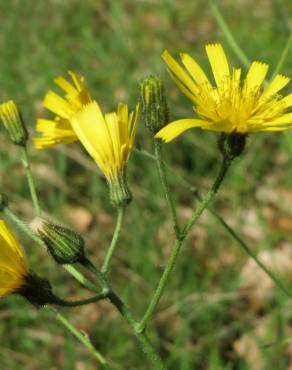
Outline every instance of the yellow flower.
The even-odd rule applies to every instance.
[[[72,116],[71,121],[72,127],[78,138],[89,154],[96,162],[99,167],[106,177],[110,182],[115,181],[125,167],[128,161],[134,141],[136,130],[138,113],[139,107],[137,106],[135,112],[128,113],[128,105],[121,103],[118,106],[117,112],[113,112],[103,115],[97,102],[94,101],[84,106],[79,112]]]
[[[61,76],[54,81],[66,92],[65,99],[50,91],[46,96],[44,100],[44,106],[51,111],[56,114],[55,120],[50,120],[40,119],[37,124],[36,131],[40,132],[42,136],[34,139],[35,146],[40,149],[62,143],[67,143],[79,140],[107,178],[110,188],[110,197],[113,204],[118,205],[126,204],[131,200],[131,195],[126,183],[125,169],[132,149],[136,131],[137,121],[139,108],[137,106],[134,112],[129,113],[127,104],[120,103],[116,112],[103,114],[97,102],[92,99],[84,84],[83,80],[70,72],[72,78],[75,86],[72,85]]]
[[[6,224],[4,220],[0,220],[0,297],[16,292],[25,285],[28,274],[25,258],[24,252],[22,248],[11,231]]]
[[[55,145],[61,143],[67,143],[79,140],[91,156],[97,163],[101,170],[108,179],[115,177],[127,163],[133,144],[135,136],[138,112],[138,105],[135,111],[129,114],[127,105],[122,103],[118,106],[117,112],[107,113],[104,116],[97,102],[92,99],[84,84],[84,79],[70,72],[69,73],[74,83],[74,86],[62,77],[55,78],[55,83],[64,90],[66,94],[64,99],[50,90],[43,101],[44,106],[56,115],[55,120],[39,119],[35,130],[43,135],[34,139],[34,143],[37,148],[43,148]]]
[[[268,72],[268,64],[253,61],[243,82],[241,82],[241,68],[230,69],[224,50],[220,44],[206,45],[206,50],[215,81],[215,88],[211,83],[202,69],[188,54],[181,54],[181,61],[185,68],[184,70],[166,50],[161,56],[167,65],[171,76],[181,90],[194,104],[194,109],[199,117],[198,119],[181,119],[168,124],[157,133],[156,137],[168,142],[190,128],[199,127],[203,129],[228,133],[234,133],[245,134],[258,131],[279,131],[288,129],[292,127],[292,113],[287,113],[287,109],[292,106],[292,94],[283,97],[278,94],[289,82],[289,78],[278,74],[272,81],[262,89],[262,85]]]
[[[43,102],[44,107],[45,107],[56,115],[54,120],[40,119],[37,121],[36,130],[42,136],[33,138],[34,143],[36,148],[40,149],[50,147],[62,143],[70,143],[78,140],[78,138],[72,129],[70,121],[70,117],[91,101],[93,101],[84,83],[84,78],[77,75],[70,71],[69,74],[73,82],[73,84],[69,82],[63,77],[59,77],[54,80],[57,85],[65,92],[65,97],[62,97],[52,91],[48,92]]]

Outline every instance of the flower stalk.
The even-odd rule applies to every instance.
[[[31,169],[27,148],[26,146],[21,146],[21,158],[26,175],[30,192],[31,197],[34,208],[37,216],[41,216],[41,210],[38,198],[34,181]]]
[[[104,261],[101,270],[102,273],[105,274],[108,272],[110,263],[115,250],[117,245],[122,226],[124,216],[125,212],[125,208],[124,206],[121,206],[117,207],[117,219],[115,228],[113,236],[108,250],[104,259]]]
[[[177,239],[179,240],[181,237],[180,233],[181,233],[179,224],[175,205],[169,186],[167,179],[166,169],[162,151],[162,144],[161,140],[154,139],[154,148],[155,152],[156,162],[158,169],[159,175],[165,195],[167,201],[170,209],[172,218],[174,231]]]
[[[139,329],[139,324],[134,318],[131,312],[119,296],[112,290],[101,271],[88,259],[87,259],[84,264],[91,272],[95,274],[99,283],[103,285],[106,290],[108,291],[106,296],[109,300],[112,305],[118,310],[121,315],[129,325],[138,342],[139,342],[144,353],[153,365],[155,370],[166,370],[166,368],[156,350],[155,350],[147,336]]]
[[[99,352],[94,346],[90,340],[90,339],[86,333],[80,331],[69,322],[64,315],[59,312],[55,308],[50,306],[46,306],[46,309],[55,316],[56,319],[74,335],[89,351],[97,360],[103,367],[105,369],[110,369],[106,360]]]
[[[203,198],[198,207],[194,212],[190,219],[183,229],[179,236],[175,241],[165,267],[162,274],[155,291],[146,310],[144,315],[140,321],[137,326],[138,331],[144,332],[146,328],[148,323],[152,316],[155,310],[166,287],[167,283],[176,263],[177,259],[183,243],[189,232],[194,225],[197,221],[203,212],[209,205],[215,197],[231,164],[231,161],[229,157],[223,156],[221,166],[218,174],[211,188],[204,198]]]

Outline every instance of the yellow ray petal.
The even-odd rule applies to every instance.
[[[73,95],[78,93],[78,91],[71,83],[67,81],[64,77],[61,76],[56,78],[55,77],[54,81],[61,89],[69,95]]]
[[[292,106],[292,93],[288,95],[279,101],[280,102],[285,104],[285,108],[288,108]]]
[[[42,135],[41,136],[32,138],[34,145],[37,149],[41,149],[50,147],[59,144],[65,144],[73,142],[78,140],[78,139],[75,133],[72,129],[71,125],[68,120],[64,119],[46,120],[48,119],[39,119],[38,118],[35,131]]]
[[[18,241],[8,227],[5,221],[4,220],[0,220],[0,234],[1,236],[15,253],[17,253],[19,256],[24,257],[24,252]]]
[[[201,86],[201,84],[203,88],[204,86],[209,88],[212,86],[211,85],[206,75],[202,69],[196,61],[189,55],[185,53],[182,53],[181,56],[182,62],[196,83]]]
[[[0,220],[0,288],[7,288],[7,294],[13,291],[21,286],[26,274],[27,274],[27,270],[24,251],[12,232],[7,225],[4,220]]]
[[[71,115],[73,112],[72,108],[68,102],[53,91],[49,91],[45,97],[43,103],[44,107],[45,107],[52,112],[61,117],[64,118],[68,119]]]
[[[170,70],[169,73],[174,82],[175,82],[181,91],[194,103],[198,102],[197,101],[195,93],[191,92]],[[196,93],[198,93],[200,91],[197,89]]]
[[[77,74],[70,70],[68,70],[68,73],[72,79],[78,91],[80,91],[85,88],[84,83],[84,77],[82,76],[77,75]]]
[[[140,109],[140,104],[137,104],[135,109],[136,110],[131,113],[133,113],[130,120],[131,130],[130,141],[129,146],[130,144],[130,148],[132,148],[136,134],[138,120]]]
[[[256,93],[259,88],[263,82],[267,74],[269,66],[267,64],[259,62],[253,62],[251,65],[246,77],[244,84],[244,89],[247,95],[248,94],[252,92],[252,93]]]
[[[292,124],[292,113],[287,113],[275,119],[264,124],[264,125],[269,126],[275,126],[285,124]]]
[[[121,145],[119,129],[119,123],[118,116],[116,112],[113,112],[105,114],[105,121],[108,127],[112,144],[113,152],[113,159],[114,161],[113,166],[116,167],[120,162],[121,164],[121,150],[120,152]]]
[[[198,88],[194,82],[190,77],[184,70],[166,50],[162,53],[162,58],[165,62],[169,68],[172,73],[192,92],[194,93],[198,92]]]
[[[169,142],[187,130],[191,128],[197,127],[201,127],[206,125],[206,121],[199,119],[181,119],[170,123],[160,130],[155,136],[155,138],[159,138],[166,142]]]
[[[222,46],[221,44],[210,44],[206,46],[206,51],[212,70],[217,86],[218,86],[228,78],[230,78],[230,74],[228,62]]]
[[[85,106],[81,111],[72,116],[71,123],[74,131],[81,142],[92,158],[96,160],[102,171],[106,174],[110,169],[114,162],[113,151],[113,146],[108,127],[96,101],[93,101]]]
[[[279,74],[275,76],[275,77],[264,90],[264,91],[260,99],[261,101],[264,100],[268,99],[279,92],[281,90],[289,83],[290,79],[290,78],[287,77]]]
[[[118,116],[119,124],[118,130],[119,128],[119,134],[121,142],[121,143],[125,143],[128,139],[129,135],[128,124],[128,107],[127,105],[123,103],[119,103],[118,106],[117,112]]]

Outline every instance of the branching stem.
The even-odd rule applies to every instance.
[[[219,188],[229,168],[231,161],[227,158],[223,158],[223,160],[219,172],[211,189],[202,200],[197,208],[194,212],[186,226],[184,228],[179,238],[177,238],[172,249],[161,277],[159,281],[156,289],[147,308],[142,320],[138,323],[137,327],[139,331],[144,332],[149,321],[158,304],[166,286],[171,273],[173,270],[183,242],[187,236],[190,230],[196,222],[203,212],[209,205],[216,195]]]
[[[110,369],[106,360],[99,352],[94,346],[90,340],[90,339],[87,334],[80,331],[69,322],[64,315],[63,315],[54,308],[50,306],[46,306],[47,310],[54,314],[55,318],[75,336],[93,355],[103,367],[105,369]]]

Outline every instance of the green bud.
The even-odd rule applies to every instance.
[[[142,113],[143,119],[147,128],[154,134],[155,134],[169,122],[169,118],[168,109],[163,82],[160,78],[153,76],[149,76],[144,79],[140,84],[140,93],[142,109]]]
[[[58,264],[72,264],[78,262],[84,258],[84,241],[82,237],[77,233],[68,228],[55,224],[47,220],[41,218],[37,218],[32,222],[31,227],[36,233],[43,241],[47,247],[49,252]]]
[[[127,184],[126,173],[125,169],[124,169],[116,175],[115,178],[108,180],[111,204],[115,207],[125,206],[129,204],[130,203],[132,199],[132,195],[129,188]]]
[[[56,296],[52,293],[52,289],[50,284],[48,280],[40,277],[33,273],[29,273],[27,276],[23,286],[19,289],[15,293],[19,294],[26,298],[30,303],[37,307],[41,307],[47,304],[54,304],[56,301]]]
[[[23,146],[26,144],[28,137],[28,133],[25,126],[19,110],[17,106],[14,101],[10,100],[10,101],[4,103],[0,105],[0,117],[9,136],[12,142],[17,145]]]
[[[245,148],[247,134],[234,133],[236,132],[228,134],[224,133],[223,132],[220,136],[218,142],[218,147],[224,157],[229,160],[232,160],[237,157],[241,155]]]

